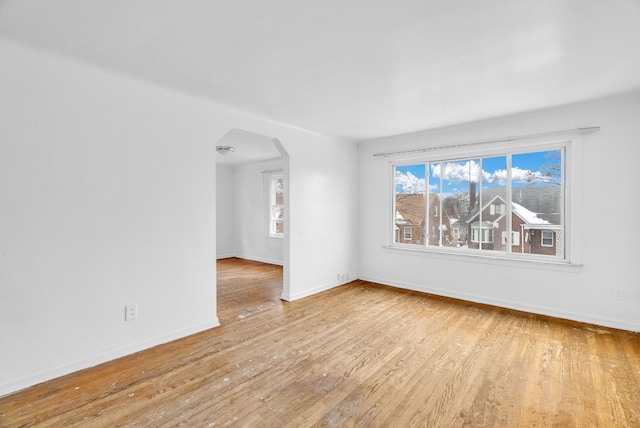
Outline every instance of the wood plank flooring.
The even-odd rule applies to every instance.
[[[0,427],[46,426],[141,427],[346,427],[633,427],[640,426],[640,334],[560,320],[397,289],[359,281],[291,303],[280,301],[282,275],[279,267],[234,259],[218,261],[219,313],[223,326],[42,384],[0,399]]]

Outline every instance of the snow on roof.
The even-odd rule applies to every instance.
[[[539,218],[535,213],[520,205],[512,201],[513,208],[513,212],[523,219],[526,223],[533,224],[549,224],[549,221]]]

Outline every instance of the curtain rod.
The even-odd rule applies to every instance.
[[[404,150],[400,151],[381,153],[374,153],[373,157],[386,157],[403,154],[420,153],[424,152],[457,148],[465,148],[477,145],[499,142],[505,142],[531,138],[547,136],[566,133],[575,132],[584,133],[597,131],[601,130],[599,126],[593,127],[586,127],[557,131],[516,136],[510,136],[496,139],[480,140],[468,142],[451,144],[442,146],[430,147]]]

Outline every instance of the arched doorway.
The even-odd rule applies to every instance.
[[[218,315],[222,323],[231,315],[239,317],[250,316],[254,311],[271,305],[274,289],[273,268],[278,267],[281,287],[277,290],[278,298],[288,297],[289,285],[288,277],[289,249],[288,222],[289,188],[289,160],[286,151],[278,139],[238,129],[231,129],[217,142],[216,147],[233,148],[219,151],[216,157],[216,248],[218,264]],[[263,286],[270,287],[270,291],[250,289],[245,280],[249,277],[259,276],[261,271],[264,275]],[[276,222],[280,228],[274,234],[274,219],[279,217]],[[279,191],[278,201],[274,201],[273,191]],[[234,286],[224,281],[236,281]],[[231,293],[226,287],[234,287]],[[256,288],[261,282],[254,281]]]

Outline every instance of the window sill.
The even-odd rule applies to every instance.
[[[581,270],[583,265],[566,261],[535,259],[528,259],[495,255],[489,255],[466,252],[457,252],[424,248],[413,248],[402,246],[393,246],[385,245],[382,250],[389,253],[401,254],[424,257],[432,257],[444,260],[451,260],[455,261],[475,263],[536,269],[542,269],[569,272],[577,272]]]

